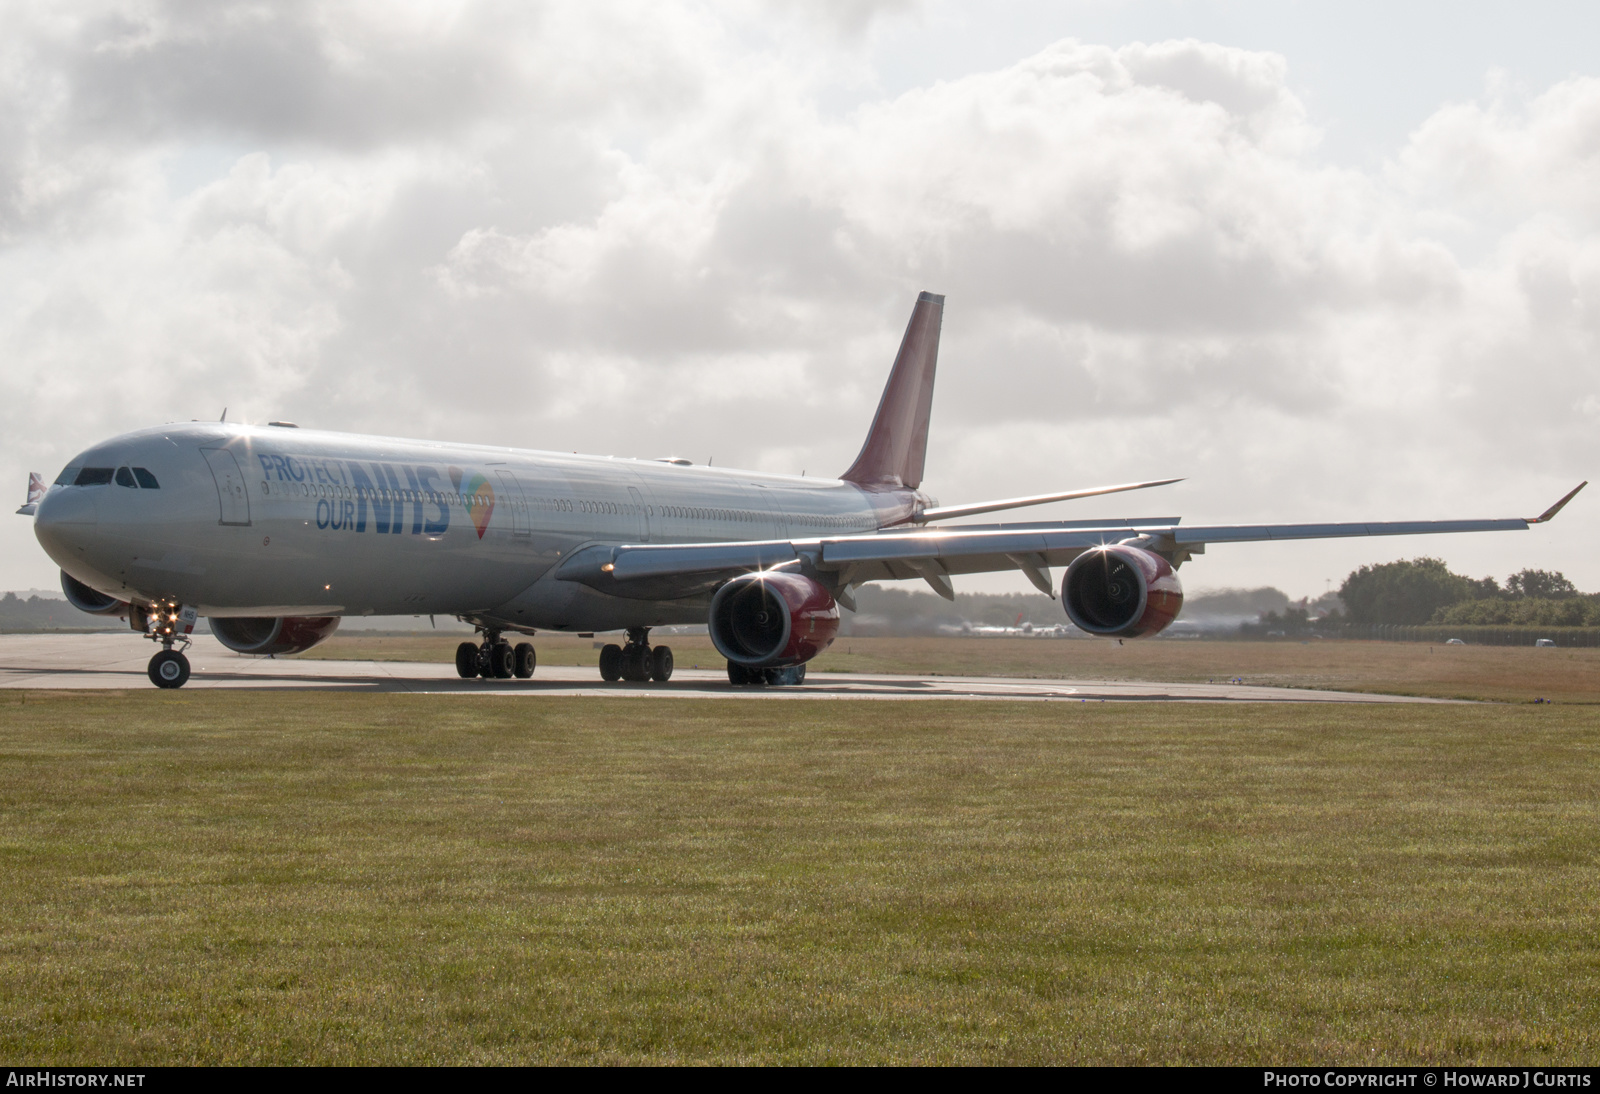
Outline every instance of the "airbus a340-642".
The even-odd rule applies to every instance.
[[[1178,480],[1133,483],[945,507],[921,491],[944,297],[920,294],[867,437],[855,462],[836,480],[694,466],[684,459],[634,460],[313,431],[289,424],[178,423],[129,433],[92,446],[75,457],[48,488],[35,476],[24,508],[46,553],[60,566],[65,596],[83,612],[118,616],[161,646],[148,667],[157,687],[182,687],[191,671],[182,651],[200,615],[223,645],[242,654],[292,654],[324,641],[347,615],[447,615],[476,626],[482,641],[460,645],[456,665],[461,677],[528,678],[536,666],[531,643],[510,644],[507,635],[625,630],[627,641],[602,648],[598,668],[605,680],[666,681],[674,669],[670,648],[648,643],[651,627],[704,622],[734,684],[800,684],[806,663],[829,646],[859,584],[917,578],[951,598],[953,575],[1016,569],[1049,596],[1058,593],[1051,570],[1066,567],[1058,590],[1067,619],[1090,635],[1127,638],[1156,635],[1178,615],[1183,599],[1176,569],[1211,543],[1521,529],[1552,518],[1577,490],[1535,518],[1297,525],[1183,526],[1177,517],[945,526],[953,518],[1161,485]]]

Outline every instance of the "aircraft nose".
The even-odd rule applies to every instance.
[[[84,539],[95,531],[98,519],[97,506],[93,491],[85,488],[68,487],[51,489],[39,503],[34,518],[35,533],[41,544],[53,557],[60,548],[81,547]]]
[[[97,525],[97,508],[93,491],[83,488],[66,487],[49,491],[39,503],[35,516],[35,524],[50,527],[61,525]]]

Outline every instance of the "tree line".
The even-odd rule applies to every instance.
[[[1509,576],[1503,585],[1491,577],[1473,578],[1451,572],[1441,559],[1425,557],[1361,567],[1349,575],[1339,589],[1346,622],[1359,625],[1419,625],[1600,627],[1600,594],[1584,594],[1560,572],[1527,568]]]

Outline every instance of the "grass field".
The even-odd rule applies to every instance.
[[[142,691],[0,695],[0,1056],[17,1064],[241,1062],[1600,1062],[1599,711],[1579,706],[1390,707],[565,700]]]
[[[1203,682],[1239,679],[1251,684],[1517,702],[1539,698],[1568,703],[1600,703],[1600,649],[1538,649],[1523,647],[1456,647],[1370,641],[1248,642],[1157,640],[1119,644],[1109,641],[988,638],[843,638],[809,666],[812,672],[882,672],[939,675],[982,675],[1175,682]],[[335,637],[304,656],[315,658],[450,662],[461,636]],[[597,660],[596,640],[540,635],[535,642],[541,664],[593,666]],[[680,665],[722,666],[707,637],[668,637]]]

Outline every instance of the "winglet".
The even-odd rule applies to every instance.
[[[16,511],[18,515],[34,515],[38,504],[44,496],[46,489],[42,476],[36,472],[30,472],[26,503]]]
[[[1530,524],[1534,524],[1547,522],[1554,518],[1563,507],[1587,485],[1587,481],[1584,481],[1564,496],[1557,502],[1539,516],[1526,520]]]

